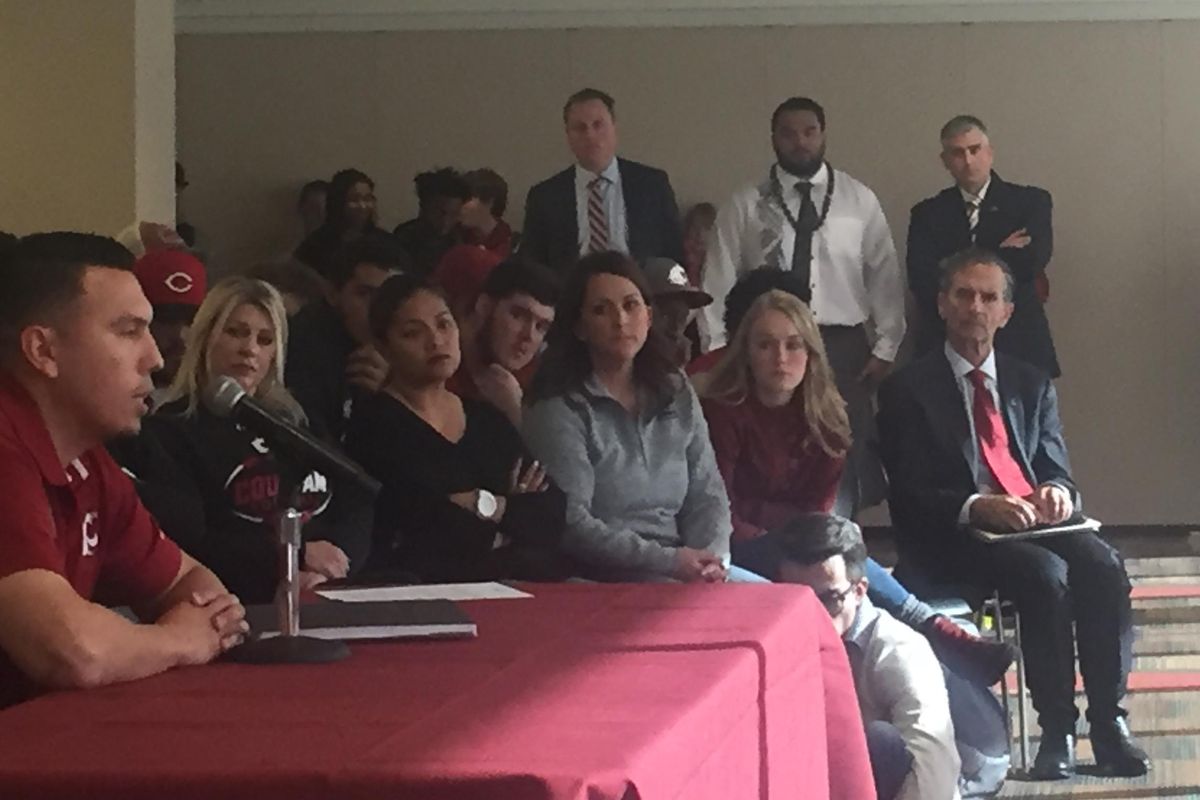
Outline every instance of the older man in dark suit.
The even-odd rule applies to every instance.
[[[641,260],[652,257],[667,257],[681,264],[684,255],[677,203],[666,172],[616,156],[617,138],[613,98],[597,89],[583,89],[568,98],[563,113],[568,143],[577,163],[534,186],[527,195],[521,254],[563,272],[581,255],[604,250],[619,250]]]
[[[944,261],[937,305],[947,333],[942,346],[923,356],[885,382],[879,394],[881,451],[890,479],[890,508],[902,556],[939,578],[991,585],[1016,602],[1021,614],[1029,685],[1043,735],[1032,773],[1038,779],[1066,778],[1074,772],[1074,730],[1078,714],[1074,700],[1076,643],[1087,696],[1092,747],[1100,770],[1112,775],[1137,776],[1149,770],[1149,758],[1132,740],[1121,706],[1131,658],[1132,635],[1129,580],[1118,552],[1090,531],[985,544],[969,535],[967,526],[1002,532],[1017,532],[1070,519],[1080,507],[1080,494],[1071,476],[1054,386],[1043,371],[993,350],[995,335],[1011,319],[1013,276],[1007,265],[993,253],[971,248]]]
[[[942,346],[944,328],[937,309],[939,261],[974,244],[1000,253],[1015,275],[1012,318],[996,338],[996,349],[1038,366],[1055,379],[1061,372],[1038,286],[1053,252],[1052,205],[1051,194],[1040,188],[1007,183],[992,170],[994,152],[984,123],[974,116],[962,115],[949,120],[941,130],[942,162],[957,184],[915,205],[911,212],[906,263],[910,288],[917,302],[918,316],[916,350],[921,354]]]

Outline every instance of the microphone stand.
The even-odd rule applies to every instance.
[[[342,660],[350,655],[350,648],[343,641],[304,636],[301,632],[301,611],[299,577],[303,514],[295,509],[298,489],[279,494],[293,499],[288,506],[278,513],[274,524],[280,556],[280,579],[275,598],[279,635],[268,638],[252,638],[227,653],[229,660],[241,663],[269,664],[288,663],[327,663]],[[281,484],[299,487],[300,481],[285,481],[285,470],[281,469]]]

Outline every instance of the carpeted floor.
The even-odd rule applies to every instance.
[[[1135,646],[1135,661],[1127,706],[1135,736],[1155,761],[1149,776],[1138,779],[1110,779],[1088,774],[1092,758],[1085,722],[1080,726],[1078,753],[1080,772],[1073,780],[1058,782],[1028,782],[1012,776],[999,797],[1014,798],[1200,798],[1200,558],[1193,556],[1195,541],[1185,536],[1165,541],[1160,549],[1143,540],[1115,541],[1127,557],[1127,566],[1135,588],[1134,605],[1138,637]],[[1036,753],[1036,734],[1031,742]]]

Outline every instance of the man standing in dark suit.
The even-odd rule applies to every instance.
[[[1014,277],[1005,263],[993,253],[973,248],[945,260],[936,303],[947,333],[942,346],[921,357],[886,381],[880,391],[879,426],[882,456],[890,478],[889,505],[902,557],[939,580],[972,582],[997,588],[1020,609],[1029,686],[1043,736],[1031,775],[1038,779],[1066,778],[1074,772],[1074,730],[1078,714],[1074,701],[1076,645],[1087,696],[1090,736],[1098,767],[1108,775],[1138,776],[1150,769],[1147,755],[1133,742],[1120,704],[1125,693],[1132,646],[1130,584],[1119,553],[1093,533],[1075,533],[986,544],[970,536],[968,526],[999,532],[1017,532],[1070,519],[1080,507],[1080,495],[1072,478],[1053,384],[1042,370],[993,350],[994,335],[1011,320]]]
[[[603,250],[618,250],[641,260],[652,257],[668,257],[680,264],[684,255],[677,203],[666,171],[616,157],[617,137],[613,97],[597,89],[582,89],[567,100],[563,112],[568,144],[577,163],[534,186],[527,195],[521,255],[563,271],[582,255]]]
[[[998,252],[1010,267],[1015,279],[1012,319],[996,337],[996,349],[1040,367],[1056,379],[1061,373],[1038,285],[1051,258],[1053,247],[1051,195],[1043,189],[1004,182],[992,169],[994,153],[984,123],[974,116],[963,115],[952,118],[941,130],[941,160],[957,184],[917,204],[911,211],[907,255],[908,281],[917,303],[919,319],[916,351],[919,355],[942,346],[943,328],[937,305],[940,260],[973,245]]]

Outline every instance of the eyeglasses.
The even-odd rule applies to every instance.
[[[853,584],[849,584],[843,589],[831,589],[817,594],[817,598],[830,614],[836,614],[841,610],[845,603],[846,598],[854,591],[855,587]]]

